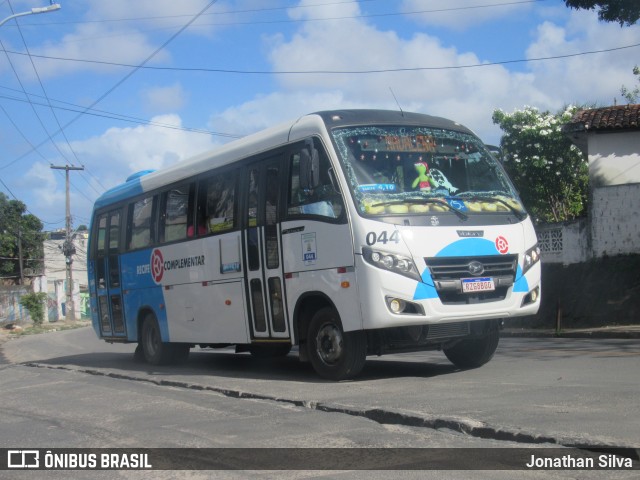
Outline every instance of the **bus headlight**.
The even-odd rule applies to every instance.
[[[525,252],[524,256],[523,269],[523,274],[527,272],[533,265],[540,261],[540,249],[537,243],[536,245]]]
[[[366,261],[378,268],[403,275],[418,281],[422,281],[416,267],[411,258],[400,255],[374,250],[369,247],[363,247],[363,256]]]

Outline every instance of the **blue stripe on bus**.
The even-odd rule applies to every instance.
[[[443,257],[447,256],[451,257],[462,256],[482,256],[495,255],[499,253],[494,242],[486,239],[478,238],[468,238],[459,240],[445,247],[434,256],[439,257]],[[417,284],[413,299],[420,300],[438,298],[438,295],[428,268],[425,268],[421,276],[423,282]],[[516,281],[513,288],[513,292],[528,292],[529,290],[527,279],[524,276],[521,268],[518,264],[516,274]]]

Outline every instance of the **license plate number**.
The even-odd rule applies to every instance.
[[[495,286],[493,278],[487,277],[480,278],[472,278],[462,279],[462,289],[463,293],[471,293],[485,291],[491,291],[495,290]]]

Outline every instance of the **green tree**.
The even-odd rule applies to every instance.
[[[640,97],[640,89],[637,85],[633,90],[629,90],[626,86],[621,86],[621,95],[627,100],[629,104],[635,104]],[[638,76],[638,80],[640,83],[640,68],[636,65],[633,70],[634,75]]]
[[[32,293],[34,292],[23,295],[20,299],[20,304],[27,309],[34,324],[41,325],[44,321],[45,312],[44,303],[47,299],[47,294],[43,292]]]
[[[568,220],[585,215],[588,189],[588,166],[583,154],[562,132],[562,128],[579,108],[569,107],[555,115],[548,112],[540,112],[534,107],[526,107],[510,114],[496,109],[493,114],[493,122],[501,127],[504,133],[501,139],[504,165],[519,191],[525,205],[535,220],[541,222],[555,222]]]
[[[575,9],[584,9],[591,10],[598,9],[598,16],[600,20],[608,22],[616,22],[623,26],[625,25],[630,26],[636,23],[640,18],[640,1],[636,0],[565,0],[565,4],[569,7]]]
[[[36,216],[27,212],[25,204],[17,200],[9,200],[5,194],[0,192],[0,276],[19,278],[20,274],[19,265],[19,241],[21,241],[23,262],[23,267],[39,269],[43,268],[43,236],[42,232],[43,224]]]

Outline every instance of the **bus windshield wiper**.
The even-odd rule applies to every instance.
[[[512,205],[502,199],[490,196],[478,195],[473,194],[469,196],[465,195],[462,196],[458,195],[454,198],[458,198],[462,200],[484,201],[491,202],[495,202],[500,203],[506,206],[519,220],[523,220],[527,216],[525,212],[516,208]]]
[[[440,205],[444,206],[455,213],[458,217],[465,220],[468,219],[468,215],[456,208],[452,206],[448,203],[446,201],[433,198],[426,198],[422,199],[415,199],[397,200],[378,203],[371,205],[375,207],[379,206],[396,205],[408,203],[413,204],[421,204],[428,203]]]

